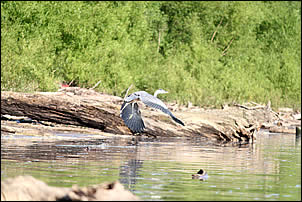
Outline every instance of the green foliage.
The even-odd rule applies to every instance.
[[[265,103],[270,99],[273,106],[287,106],[300,107],[301,101],[301,2],[266,2],[221,1],[207,2],[202,1],[182,2],[126,2],[122,1],[112,2],[92,2],[88,1],[72,2],[35,2],[3,1],[1,5],[1,90],[26,91],[56,91],[62,81],[71,82],[82,87],[91,87],[100,80],[102,81],[97,90],[121,96],[132,83],[136,86],[133,90],[145,90],[152,93],[159,87],[171,92],[163,96],[166,100],[176,100],[181,103],[192,102],[197,105],[215,106],[227,102],[243,102],[252,101]]]

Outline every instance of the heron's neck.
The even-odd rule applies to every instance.
[[[159,90],[156,90],[154,94],[154,97],[158,97],[156,96],[160,93]]]

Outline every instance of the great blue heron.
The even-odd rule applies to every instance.
[[[157,95],[161,93],[168,93],[167,91],[160,89],[156,91],[155,90],[154,96],[144,91],[140,91],[132,93],[132,94],[125,98],[120,111],[120,115],[123,120],[125,124],[132,132],[136,133],[140,133],[144,131],[145,127],[144,123],[142,119],[140,110],[139,109],[138,104],[134,101],[139,99],[140,100],[146,105],[160,110],[165,113],[171,116],[174,121],[184,126],[184,123],[175,117],[167,107],[161,100],[157,98]]]

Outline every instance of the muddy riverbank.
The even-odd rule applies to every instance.
[[[62,88],[57,92],[47,92],[27,93],[9,92],[5,91],[1,92],[1,134],[10,134],[53,135],[56,133],[73,133],[77,132],[81,133],[109,135],[133,135],[129,129],[125,126],[119,114],[123,98],[106,94],[99,93],[91,89],[86,89],[75,87]],[[185,107],[170,103],[167,103],[168,108],[173,112],[173,114],[184,122],[186,126],[181,126],[176,124],[165,114],[159,111],[148,108],[143,105],[139,105],[146,125],[146,130],[142,135],[154,137],[186,137],[190,138],[199,137],[205,138],[211,141],[236,142],[252,142],[257,140],[257,132],[261,128],[266,128],[274,132],[296,133],[296,127],[301,127],[301,114],[290,109],[285,109],[275,112],[271,109],[270,104],[262,105],[255,103],[248,103],[243,105],[235,104],[231,106],[224,105],[221,109],[205,109],[192,106]]]

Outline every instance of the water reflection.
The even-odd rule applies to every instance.
[[[141,169],[143,164],[143,160],[130,159],[122,165],[120,166],[119,171],[119,177],[120,175],[119,181],[123,184],[129,189],[127,190],[136,191],[134,186],[136,183],[138,178],[142,176],[139,173],[140,169]]]
[[[125,187],[145,200],[275,200],[301,200],[301,140],[292,135],[262,133],[255,144],[235,145],[210,144],[205,139],[165,138],[159,139],[140,137],[92,137],[79,134],[75,135],[60,135],[56,138],[21,136],[14,137],[10,136],[1,136],[1,179],[21,175],[31,175],[48,183],[53,186],[70,186],[75,183],[84,186],[101,183],[107,181],[119,180]],[[205,169],[208,173],[207,181],[192,180],[192,174],[196,174],[201,169]]]

